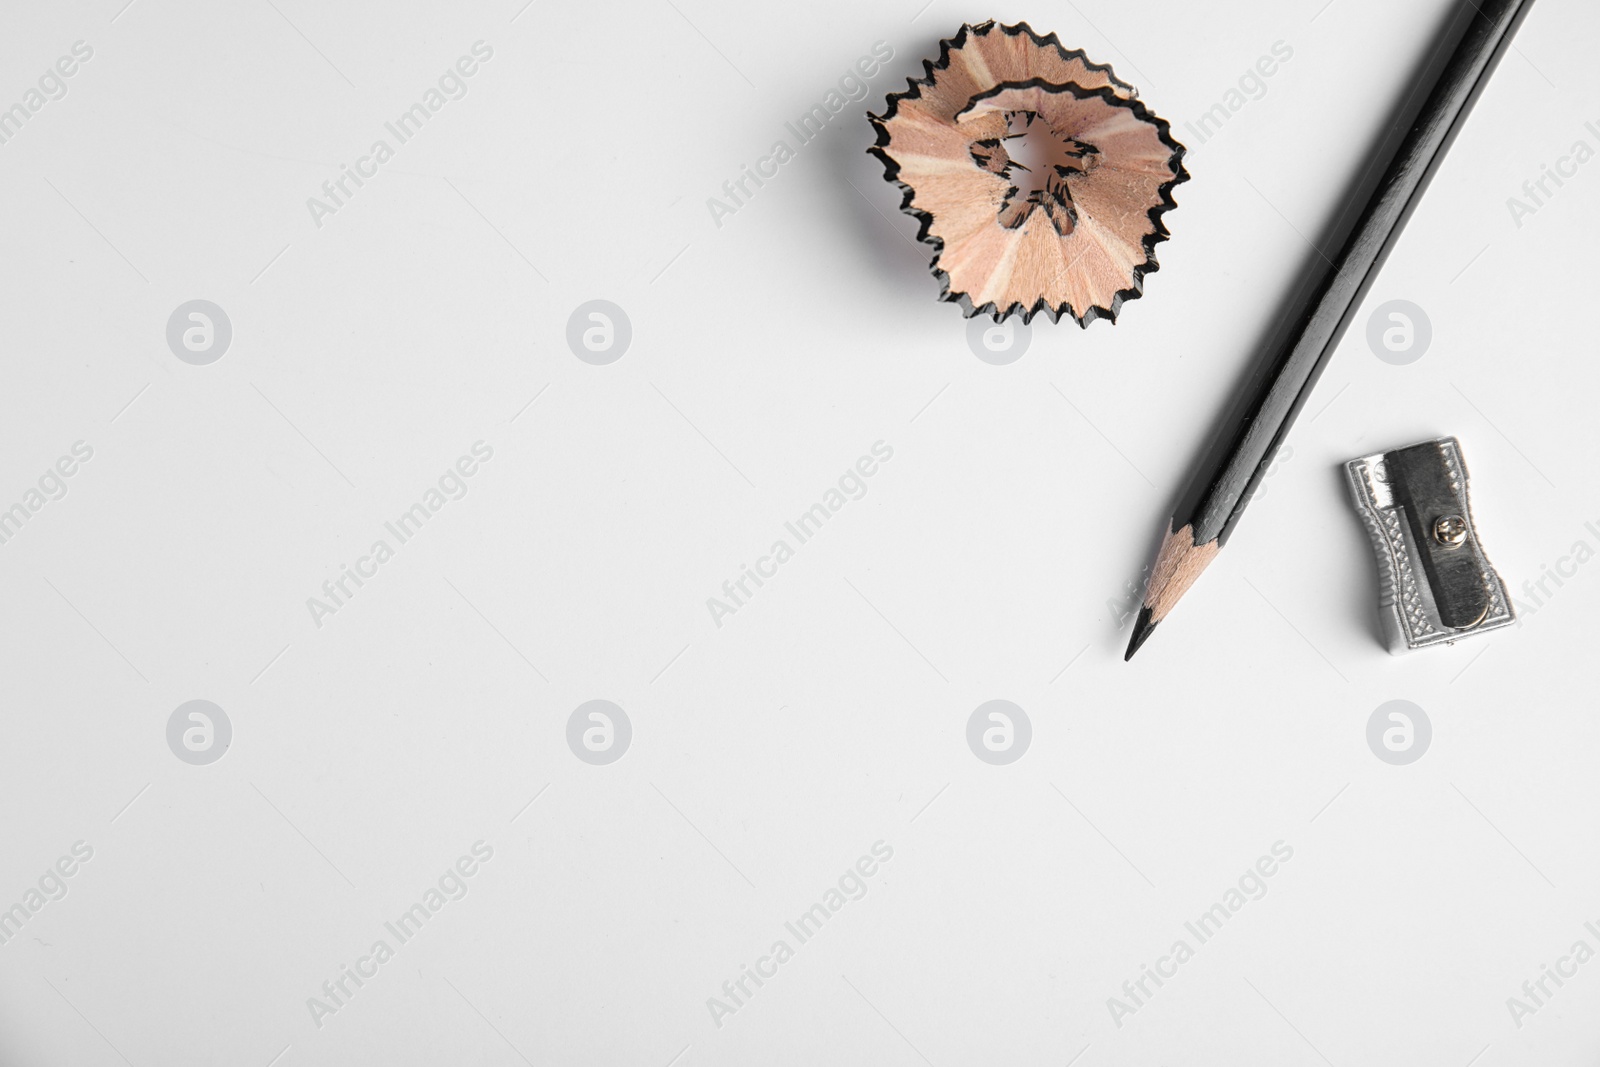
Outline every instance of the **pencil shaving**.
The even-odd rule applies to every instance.
[[[963,26],[956,36],[942,42],[938,61],[924,61],[926,77],[908,82],[908,91],[889,95],[886,115],[869,117],[878,135],[871,152],[885,164],[885,177],[903,188],[902,210],[920,220],[919,239],[935,250],[930,268],[942,284],[941,300],[959,304],[967,317],[988,314],[998,321],[1019,313],[1025,323],[1041,312],[1053,322],[1065,313],[1081,326],[1102,317],[1114,321],[1124,302],[1142,295],[1144,275],[1158,269],[1153,247],[1169,236],[1161,216],[1176,205],[1171,190],[1189,177],[1181,162],[1185,148],[1171,137],[1169,125],[1138,102],[1136,90],[1106,67],[1062,47],[1054,34],[1041,37],[1025,23],[1004,27],[992,22]]]

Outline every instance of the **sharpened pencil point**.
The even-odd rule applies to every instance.
[[[1125,662],[1130,660],[1152,634],[1158,623],[1152,620],[1152,610],[1146,606],[1141,608],[1124,658]]]

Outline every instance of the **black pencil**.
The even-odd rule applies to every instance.
[[[1425,61],[1352,192],[1324,247],[1338,249],[1330,257],[1319,250],[1307,281],[1285,307],[1263,353],[1183,491],[1165,532],[1125,657],[1130,660],[1225,543],[1381,265],[1532,0],[1463,0],[1447,21],[1435,48]]]

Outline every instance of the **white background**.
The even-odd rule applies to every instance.
[[[1589,162],[1519,227],[1505,202],[1600,124],[1597,9],[1585,0],[1539,0],[1393,254],[1236,538],[1131,665],[1120,611],[1189,463],[1448,4],[1339,0],[1126,3],[1086,0],[973,12],[943,0],[770,6],[701,0],[423,5],[111,1],[9,7],[0,41],[0,106],[10,106],[79,39],[94,55],[0,152],[4,389],[0,402],[0,507],[10,507],[79,439],[95,454],[0,550],[4,716],[0,909],[14,904],[79,839],[95,853],[0,952],[0,1061],[7,1065],[452,1063],[737,1064],[1591,1064],[1600,1053],[1600,963],[1588,963],[1518,1028],[1506,1003],[1600,919],[1593,651],[1600,565],[1586,560],[1536,605],[1523,588],[1582,541],[1600,550],[1592,311],[1600,162]],[[1035,323],[1026,356],[1004,367],[977,360],[876,160],[866,119],[968,17],[1028,21],[1114,66],[1192,149],[1159,270],[1115,326]],[[1397,660],[1377,644],[1375,564],[1338,474],[1344,459],[1442,434],[1462,438],[1487,551],[1525,608],[1519,628]],[[480,838],[494,857],[345,1007],[316,1026],[306,1003]],[[880,41],[895,55],[853,104],[719,228],[705,205]],[[336,214],[315,225],[306,204],[479,39],[494,58]],[[316,626],[306,604],[480,439],[494,457],[351,601]],[[880,439],[894,458],[737,613],[714,626],[706,604]],[[738,1012],[716,1025],[706,1005],[879,839],[894,858]],[[1113,1022],[1112,998],[1280,839],[1294,856],[1137,1014]],[[600,697],[625,708],[635,734],[620,762],[590,767],[564,741],[572,709]],[[1018,763],[990,767],[966,747],[968,715],[995,697],[1026,709],[1033,743]],[[167,349],[167,317],[195,297],[224,307],[235,335],[219,362],[192,367]],[[191,767],[167,748],[167,717],[192,698],[217,702],[235,731],[224,759]],[[581,363],[564,340],[568,315],[592,298],[625,308],[634,340],[611,366]],[[1433,344],[1406,367],[1380,362],[1364,340],[1371,309],[1397,298],[1426,309]],[[1367,718],[1392,698],[1425,708],[1434,738],[1422,760],[1390,767],[1367,748]],[[1280,40],[1294,56],[1204,145],[1186,130]]]

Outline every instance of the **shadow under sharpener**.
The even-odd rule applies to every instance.
[[[1456,438],[1447,437],[1352,460],[1345,464],[1346,478],[1377,555],[1380,587],[1380,615],[1386,646],[1395,655],[1508,626],[1516,620],[1504,584],[1482,550],[1471,515],[1467,472]]]

